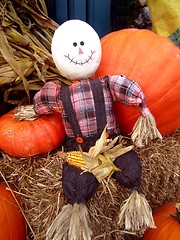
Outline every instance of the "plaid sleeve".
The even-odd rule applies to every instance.
[[[54,112],[54,111],[61,112],[62,108],[62,104],[60,100],[58,98],[59,92],[60,94],[61,87],[60,85],[52,82],[47,82],[40,91],[37,92],[34,97],[33,101],[34,107],[34,111],[39,115],[50,114]]]
[[[137,83],[137,82],[131,80],[122,75],[117,75],[113,76],[109,76],[109,83],[110,89],[113,99],[113,101],[119,101],[126,105],[130,105],[139,106],[142,108],[146,107],[146,102],[144,94],[142,90],[138,84]]]

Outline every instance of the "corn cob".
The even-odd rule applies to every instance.
[[[100,154],[95,158],[92,158],[92,164],[89,162],[87,162],[88,157],[89,157],[87,153],[79,151],[69,151],[66,156],[65,161],[69,163],[69,164],[82,169],[82,170],[86,170],[92,172],[92,174],[96,177],[99,182],[101,182],[106,178],[109,176],[111,176],[114,171],[120,171],[120,169],[118,169],[108,157],[106,153],[104,157],[104,155]]]
[[[82,169],[82,170],[86,170],[84,169],[88,170],[87,166],[82,156],[82,153],[79,151],[69,151],[71,152],[67,152],[67,156],[65,160],[65,161],[69,163],[69,164]]]

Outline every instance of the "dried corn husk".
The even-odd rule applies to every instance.
[[[9,64],[5,63],[0,66],[0,87],[4,85],[17,85],[21,80],[17,72],[15,72]],[[16,63],[19,69],[21,69],[23,76],[25,76],[31,72],[32,70],[33,72],[33,65],[34,65],[30,58],[26,58],[16,59]]]
[[[63,207],[61,211],[54,221],[48,229],[46,236],[46,240],[56,240],[60,239],[67,240],[89,240],[93,239],[91,237],[93,233],[90,227],[90,222],[89,213],[86,205],[82,203],[75,203],[74,205],[68,204],[64,206]]]
[[[68,85],[72,83],[61,76],[55,66],[50,52],[52,36],[55,30],[59,25],[47,16],[47,10],[44,0],[37,1],[35,0],[13,0],[9,1],[3,0],[0,3],[0,47],[0,90],[3,89],[4,101],[13,104],[20,104],[23,97],[28,96],[28,103],[30,103],[32,98],[31,97],[35,92],[39,90],[46,81],[58,81]],[[16,100],[13,95],[15,91],[16,95]]]
[[[100,183],[104,181],[105,181],[106,178],[110,178],[112,174],[116,171],[120,171],[120,169],[115,166],[113,162],[117,157],[131,150],[132,150],[133,146],[124,147],[122,142],[120,142],[115,146],[114,146],[117,141],[120,137],[119,136],[114,139],[107,139],[106,137],[106,133],[107,127],[106,125],[100,137],[96,142],[95,145],[90,148],[88,152],[83,152],[81,148],[80,147],[80,151],[73,151],[65,153],[59,153],[59,157],[64,157],[64,160],[68,162],[69,164],[77,167],[80,168],[85,171],[89,171],[89,172],[93,173],[96,178]]]
[[[140,232],[137,234],[142,235],[147,228],[156,228],[152,214],[152,210],[149,204],[146,199],[144,194],[140,193],[137,192],[139,191],[134,190],[131,194],[123,203],[120,209],[119,215],[119,219],[118,224],[120,227],[129,231],[136,232]]]

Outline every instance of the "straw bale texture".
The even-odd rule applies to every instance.
[[[41,240],[45,239],[45,233],[49,225],[66,202],[66,199],[63,194],[61,179],[62,175],[62,166],[63,160],[57,156],[57,150],[52,153],[42,156],[18,159],[2,153],[0,164],[1,176],[3,182],[5,180],[15,185],[18,193],[21,198],[22,208],[29,226],[29,230],[27,239],[36,239]],[[136,149],[142,161],[142,186],[147,199],[153,209],[165,202],[173,200],[180,201],[180,130],[177,130],[173,135],[165,137],[161,140],[155,140],[145,147],[140,149]],[[117,218],[120,205],[130,194],[130,190],[122,187],[112,179],[107,186],[100,185],[94,196],[88,201],[88,208],[90,212],[93,232],[94,232],[93,239],[103,239],[107,240],[114,239],[138,239],[132,235],[125,235],[118,229],[117,222]]]

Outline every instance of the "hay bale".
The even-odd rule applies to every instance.
[[[45,239],[45,234],[48,227],[62,207],[66,203],[66,199],[63,194],[61,178],[62,176],[62,168],[63,160],[58,157],[56,152],[43,156],[17,159],[13,158],[6,154],[2,153],[0,164],[1,174],[2,179],[16,186],[23,205],[23,210],[30,228],[27,238],[41,240]],[[180,129],[172,135],[166,137],[162,140],[154,141],[144,148],[136,149],[142,161],[142,186],[147,199],[153,209],[165,202],[173,200],[180,201],[179,177],[180,169]],[[94,234],[93,239],[137,239],[132,235],[125,235],[118,229],[117,222],[118,213],[120,204],[129,196],[130,190],[122,187],[112,179],[107,187],[100,185],[97,191],[87,204],[91,215],[92,227]]]

